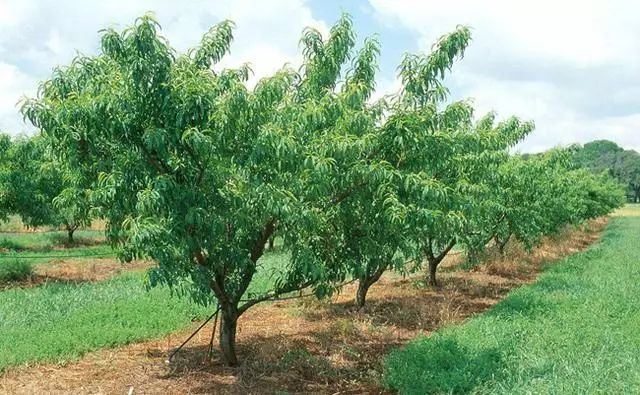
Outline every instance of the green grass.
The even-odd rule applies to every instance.
[[[14,259],[0,264],[0,284],[20,281],[28,279],[33,273],[33,268],[31,264],[26,260]]]
[[[52,260],[62,259],[66,260],[68,259],[81,258],[86,259],[92,256],[104,258],[107,257],[115,257],[115,252],[109,245],[101,244],[100,245],[62,249],[48,250],[50,251],[27,250],[13,251],[0,253],[0,266],[7,262],[11,262],[17,259],[23,260],[35,265],[38,264],[46,263]]]
[[[48,283],[35,288],[15,288],[0,292],[0,371],[9,366],[38,361],[61,362],[77,358],[88,351],[159,337],[189,326],[193,320],[200,320],[212,313],[214,307],[201,307],[187,299],[171,296],[168,289],[159,287],[147,292],[142,284],[143,274],[130,272],[106,281],[95,283]],[[287,259],[286,254],[276,251],[266,255],[261,261],[261,268],[251,285],[250,292],[258,293],[267,289],[274,280],[269,274],[275,268],[285,266]]]
[[[187,326],[191,321],[204,318],[211,309],[197,306],[183,299],[170,297],[166,289],[157,288],[147,293],[142,286],[140,273],[129,273],[101,283],[84,283],[80,284],[50,283],[37,288],[8,290],[0,293],[0,371],[8,366],[32,361],[48,361],[59,362],[75,358],[89,351],[159,336]]]
[[[71,246],[66,245],[67,241],[66,231],[0,233],[0,272],[3,266],[19,261],[32,265],[46,263],[52,260],[81,258],[94,256],[99,257],[115,257],[115,253],[108,244],[106,244],[103,231],[87,230],[80,230],[75,232],[75,245]]]
[[[628,203],[623,207],[617,210],[613,213],[613,216],[640,216],[640,203]]]
[[[44,252],[49,251],[57,247],[64,247],[67,243],[67,234],[63,231],[51,231],[47,232],[33,232],[11,233],[0,233],[0,249],[19,251],[26,250],[40,252]],[[74,241],[77,246],[93,245],[105,242],[104,232],[91,230],[77,230],[74,235]]]
[[[640,389],[640,227],[640,216],[613,217],[601,242],[582,253],[577,254],[549,267],[535,284],[517,289],[493,309],[460,325],[445,328],[429,337],[420,337],[387,357],[385,381],[388,386],[404,394],[455,393],[525,394],[536,393],[564,394],[605,393],[638,393]]]

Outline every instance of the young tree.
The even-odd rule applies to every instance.
[[[532,123],[523,123],[514,118],[495,124],[493,113],[474,123],[473,110],[469,102],[463,101],[446,104],[448,92],[442,81],[447,70],[451,70],[454,60],[462,56],[470,38],[469,29],[460,26],[454,33],[443,37],[436,44],[432,53],[426,56],[406,55],[401,64],[399,73],[403,83],[403,90],[397,98],[392,113],[383,127],[385,160],[395,165],[401,174],[399,201],[406,208],[407,228],[411,230],[415,250],[414,255],[417,262],[428,261],[428,284],[437,286],[436,271],[443,259],[467,232],[473,211],[483,189],[483,180],[506,156],[506,149],[519,141],[533,129]]]
[[[346,111],[341,105],[350,97],[358,97],[358,88],[341,92],[337,87],[341,72],[355,45],[350,17],[342,16],[326,40],[314,29],[305,30],[302,40],[304,65],[299,74],[286,67],[271,77],[263,79],[250,91],[246,86],[249,68],[215,70],[211,68],[228,52],[232,37],[233,23],[225,21],[205,34],[199,46],[179,57],[158,33],[159,25],[147,15],[122,32],[107,29],[103,34],[100,56],[76,58],[69,67],[56,69],[52,79],[43,85],[38,99],[26,101],[22,111],[47,137],[67,164],[98,179],[93,195],[107,221],[108,238],[122,246],[122,258],[148,257],[159,264],[148,274],[151,285],[163,283],[190,294],[204,304],[216,299],[221,311],[220,347],[226,364],[236,365],[235,337],[238,318],[254,304],[312,286],[319,295],[328,290],[324,284],[333,277],[340,259],[324,259],[338,238],[330,221],[337,208],[355,186],[345,177],[336,177],[345,166],[351,166],[355,155],[367,151],[367,137],[354,140],[345,137],[345,128],[359,123],[359,111]],[[268,291],[252,293],[248,290],[267,242],[277,228],[291,256]],[[366,156],[355,162],[366,167]]]
[[[9,182],[8,184],[11,161],[9,157],[10,150],[12,143],[10,136],[2,133],[0,133],[0,221],[6,221],[11,213],[11,209],[9,201]]]
[[[63,226],[67,232],[69,243],[73,243],[73,234],[78,227],[89,225],[91,221],[90,208],[85,191],[72,172],[66,169],[62,163],[56,162],[41,136],[19,138],[9,142],[9,146],[5,151],[5,164],[0,175],[0,183],[4,192],[2,196],[2,207],[9,213],[19,215],[26,226],[31,227],[36,227],[44,225],[57,226]]]
[[[390,106],[384,100],[373,105],[384,107],[384,120],[377,117],[378,112],[364,112],[375,129],[375,140],[379,146],[371,151],[371,158],[380,159],[385,166],[384,175],[362,184],[362,176],[353,178],[352,183],[360,186],[343,205],[339,216],[343,236],[340,256],[348,261],[349,275],[358,279],[359,284],[355,302],[360,308],[364,305],[368,289],[389,268],[406,271],[405,261],[412,256],[414,270],[426,257],[430,271],[430,283],[435,284],[435,272],[438,265],[454,245],[464,222],[464,215],[471,216],[470,203],[479,198],[477,193],[483,177],[490,174],[496,163],[506,157],[506,149],[524,136],[532,126],[513,119],[495,126],[492,113],[475,126],[472,120],[472,110],[468,102],[454,103],[440,110],[448,94],[442,82],[445,73],[462,54],[469,40],[469,30],[460,26],[456,31],[441,38],[429,55],[407,55],[400,66],[400,76],[404,82],[402,92],[390,98]],[[374,168],[368,167],[368,173],[375,174]]]

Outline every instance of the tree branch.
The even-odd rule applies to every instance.
[[[259,303],[273,299],[277,298],[282,295],[288,293],[301,290],[306,288],[312,285],[316,281],[310,280],[300,284],[295,285],[291,284],[289,286],[276,290],[267,293],[259,297],[249,300],[238,309],[238,314],[239,316],[251,307]]]

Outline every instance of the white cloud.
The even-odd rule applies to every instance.
[[[588,141],[597,138],[609,138],[629,148],[640,149],[640,138],[636,137],[640,128],[640,76],[637,72],[640,65],[640,24],[635,20],[640,11],[640,3],[629,1],[559,1],[555,0],[521,1],[497,0],[491,1],[455,0],[446,2],[369,0],[379,19],[391,26],[399,24],[415,32],[418,45],[426,53],[439,36],[454,29],[459,23],[472,26],[473,40],[463,60],[454,68],[452,76],[447,79],[456,98],[472,97],[481,113],[493,109],[503,116],[515,115],[536,121],[536,130],[519,148],[525,151],[537,151],[557,145]]]
[[[182,52],[197,44],[202,36],[210,27],[224,19],[230,19],[237,23],[230,55],[224,61],[224,66],[235,67],[246,62],[250,63],[255,75],[252,82],[279,69],[286,63],[300,63],[298,43],[302,30],[308,26],[313,26],[326,33],[329,29],[323,21],[315,19],[305,0],[268,0],[257,2],[246,0],[230,2],[198,1],[178,3],[167,0],[155,1],[147,0],[135,1],[125,0],[98,2],[58,1],[54,3],[32,0],[16,2],[11,0],[0,0],[0,58],[4,63],[0,63],[0,130],[15,134],[31,127],[22,123],[15,104],[23,95],[34,95],[38,82],[49,77],[53,67],[69,63],[77,52],[92,54],[97,52],[100,40],[99,29],[113,27],[120,29],[133,23],[134,19],[152,10],[163,27],[163,34],[177,50]]]
[[[21,116],[17,115],[17,109],[16,104],[21,97],[26,94],[35,94],[36,89],[31,77],[23,73],[15,66],[0,61],[0,130],[14,131],[15,134],[23,130],[23,125]]]
[[[597,1],[551,0],[529,1],[489,0],[420,1],[370,0],[372,11],[367,10],[356,26],[371,23],[374,31],[402,31],[402,37],[413,37],[414,42],[389,42],[401,48],[417,47],[426,52],[439,36],[464,23],[473,28],[473,40],[463,60],[457,64],[447,82],[455,99],[473,97],[479,113],[494,109],[502,116],[516,115],[535,121],[537,129],[520,147],[524,151],[540,150],[559,144],[583,142],[596,138],[609,138],[625,146],[640,149],[640,140],[637,136],[640,124],[640,26],[637,22],[640,4],[629,0]],[[200,0],[178,3],[168,0],[121,0],[97,2],[26,0],[20,1],[0,0],[0,130],[15,134],[30,127],[22,123],[15,104],[23,95],[34,95],[38,82],[49,77],[54,66],[68,64],[77,52],[95,54],[99,45],[99,29],[112,26],[121,29],[151,9],[162,25],[164,34],[178,51],[184,51],[195,44],[212,25],[224,19],[233,19],[237,26],[231,52],[221,65],[234,67],[249,61],[255,74],[251,81],[272,73],[288,62],[296,67],[301,61],[299,39],[304,26],[314,26],[326,34],[328,25],[313,15],[307,0],[221,1]],[[379,74],[375,98],[397,90],[400,85],[396,77],[389,72]],[[401,59],[383,59],[396,65]]]

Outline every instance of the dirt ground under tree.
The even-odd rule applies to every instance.
[[[542,245],[530,253],[524,252],[519,246],[511,245],[506,258],[491,257],[484,263],[470,270],[461,270],[461,255],[449,256],[440,271],[441,288],[435,289],[425,287],[421,275],[404,278],[389,273],[370,289],[366,308],[358,312],[353,305],[355,286],[350,284],[330,300],[320,302],[309,298],[269,303],[253,308],[240,318],[238,330],[238,349],[241,365],[236,368],[223,367],[215,350],[212,358],[208,358],[207,353],[211,335],[211,325],[206,326],[168,365],[166,358],[198,325],[165,338],[89,353],[79,360],[63,364],[40,364],[12,368],[0,375],[0,393],[90,393],[94,394],[151,393],[175,394],[204,393],[240,394],[285,393],[356,394],[385,392],[382,382],[385,355],[393,348],[400,346],[420,334],[427,334],[443,326],[462,321],[495,305],[512,289],[533,281],[545,264],[582,250],[598,239],[607,219],[597,219],[579,229],[571,229],[556,237],[544,239]]]

